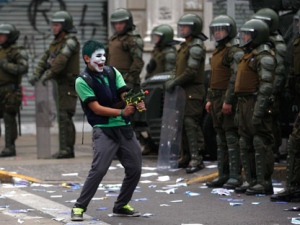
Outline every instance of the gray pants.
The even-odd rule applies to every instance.
[[[91,199],[92,199],[96,192],[100,183],[107,172],[110,165],[115,155],[117,155],[120,162],[123,166],[125,170],[125,177],[123,180],[121,189],[118,197],[115,203],[114,208],[120,208],[127,204],[131,199],[134,191],[139,181],[141,173],[141,168],[142,158],[140,146],[137,140],[135,135],[130,139],[126,139],[121,131],[120,134],[120,139],[118,143],[113,140],[106,135],[104,133],[101,128],[93,128],[93,150],[94,152],[92,165],[87,178],[85,182],[81,193],[75,205],[76,207],[80,207],[86,210],[87,207]]]

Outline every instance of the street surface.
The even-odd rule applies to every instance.
[[[0,225],[15,225],[20,224],[27,225],[42,224],[46,225],[65,224],[78,224],[145,225],[193,225],[197,224],[210,225],[283,225],[291,224],[292,218],[299,217],[299,212],[283,210],[293,207],[300,206],[300,203],[278,203],[270,202],[269,196],[249,196],[232,193],[228,196],[211,193],[213,189],[206,188],[203,183],[197,182],[186,185],[186,181],[191,181],[195,179],[208,177],[216,172],[216,162],[206,162],[206,169],[193,174],[186,174],[184,170],[169,172],[156,171],[157,156],[143,156],[143,171],[138,188],[134,194],[130,205],[142,213],[143,217],[135,218],[110,217],[116,196],[119,192],[118,187],[122,180],[124,175],[123,169],[117,160],[113,161],[111,167],[90,204],[87,211],[84,215],[85,221],[81,222],[70,222],[70,211],[81,190],[90,167],[92,156],[90,134],[85,134],[84,144],[81,144],[81,133],[78,133],[77,142],[74,159],[36,159],[35,136],[25,135],[19,137],[18,142],[17,157],[0,158],[0,170],[12,172],[32,177],[41,181],[29,185],[26,181],[15,179],[16,184],[26,184],[22,187],[8,182],[0,184]],[[284,184],[274,180],[274,188],[282,188]]]

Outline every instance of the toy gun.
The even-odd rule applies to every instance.
[[[126,103],[127,104],[128,104],[132,103],[136,105],[136,104],[140,102],[144,99],[146,94],[148,94],[148,93],[147,89],[146,91],[141,90],[137,93],[133,93],[133,90],[132,89],[124,95],[124,99]],[[140,112],[142,112],[142,110],[137,110]]]

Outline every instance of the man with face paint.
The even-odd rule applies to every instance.
[[[115,155],[117,156],[124,168],[126,175],[122,183],[121,189],[113,208],[113,212],[114,216],[136,217],[140,215],[128,204],[139,181],[141,173],[141,153],[139,144],[134,133],[131,125],[125,121],[125,118],[133,114],[137,110],[146,110],[145,105],[143,101],[136,105],[132,104],[124,105],[121,107],[115,107],[116,103],[124,102],[124,95],[128,90],[125,82],[121,74],[116,68],[108,66],[104,66],[105,60],[105,54],[104,47],[101,43],[91,40],[85,43],[82,50],[83,58],[87,66],[81,75],[76,80],[75,87],[83,106],[88,122],[93,128],[93,151],[94,153],[92,165],[80,195],[71,211],[71,221],[83,221],[83,212],[85,212],[89,203],[95,194]]]
[[[57,93],[55,97],[57,109],[59,130],[59,151],[51,157],[59,159],[64,158],[74,158],[75,131],[75,127],[72,118],[75,113],[77,101],[77,96],[75,90],[75,80],[79,73],[79,53],[80,45],[76,37],[69,34],[77,32],[73,24],[72,16],[67,11],[57,11],[52,17],[52,29],[54,36],[54,40],[50,43],[49,47],[45,52],[35,68],[33,75],[29,78],[29,82],[33,85],[41,79],[45,86],[47,81],[52,80]]]

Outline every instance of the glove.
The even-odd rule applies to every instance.
[[[152,59],[151,59],[146,68],[147,72],[150,73],[154,71],[156,67],[156,62]]]
[[[33,86],[37,83],[35,82],[39,82],[37,81],[39,80],[37,76],[34,75],[28,78],[28,82]]]
[[[42,82],[43,86],[46,86],[46,82],[50,80],[51,78],[52,77],[48,77],[46,76],[42,78]]]
[[[3,66],[7,61],[7,60],[0,58],[0,67],[4,67]]]
[[[261,125],[262,123],[262,118],[258,117],[254,115],[253,114],[252,120],[252,124],[255,126]]]
[[[165,86],[166,91],[169,91],[167,92],[172,93],[176,85],[175,82],[175,80],[173,79],[166,81]]]

